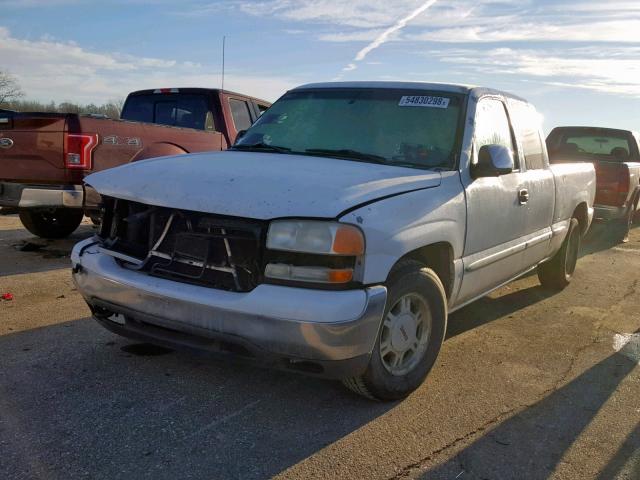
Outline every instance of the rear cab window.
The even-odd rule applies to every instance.
[[[175,93],[177,94],[146,94],[130,96],[125,104],[121,117],[126,120],[204,130],[207,125],[207,120],[210,115],[206,95]]]
[[[549,152],[551,156],[559,159],[568,158],[572,159],[613,161],[624,162],[632,160],[637,154],[631,141],[633,137],[629,132],[606,129],[574,128],[563,128],[553,132],[548,141]]]
[[[527,170],[546,169],[545,154],[545,148],[542,133],[542,118],[532,105],[520,102],[510,102],[509,107],[516,132],[521,144]]]

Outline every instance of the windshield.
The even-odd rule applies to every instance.
[[[457,135],[464,96],[444,92],[380,89],[320,89],[289,92],[274,104],[247,132],[235,145],[236,149],[265,149],[278,152],[325,156],[350,160],[420,168],[435,168],[454,169]]]

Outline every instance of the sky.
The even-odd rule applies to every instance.
[[[479,85],[510,91],[531,101],[544,117],[546,130],[558,125],[597,125],[640,130],[640,0],[308,0],[0,0],[0,69],[14,74],[29,99],[100,103],[119,98],[136,89],[164,87],[219,87],[221,82],[222,36],[226,36],[226,88],[273,101],[288,89],[304,83],[325,81],[376,80],[425,81]]]

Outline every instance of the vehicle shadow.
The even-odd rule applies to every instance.
[[[518,290],[498,297],[490,296],[486,296],[459,310],[449,315],[446,339],[451,338],[501,318],[506,317],[526,307],[537,303],[551,297],[557,293],[551,290],[545,289],[540,285],[535,286]]]
[[[489,430],[473,443],[444,463],[424,473],[420,478],[427,480],[451,479],[457,477],[473,479],[496,478],[525,478],[529,480],[540,480],[549,478],[560,465],[566,468],[577,468],[566,478],[593,478],[592,475],[579,474],[584,465],[567,467],[570,463],[563,462],[564,457],[610,398],[624,379],[637,367],[637,362],[620,353],[615,353],[586,371],[567,384],[555,389],[546,397]],[[640,425],[638,425],[597,476],[598,480],[612,479],[624,469],[632,468],[636,473],[623,478],[640,478],[640,458],[634,458],[640,448]]]
[[[454,313],[449,316],[447,334],[447,339],[481,326],[503,317],[508,316],[524,308],[554,296],[558,293],[547,289],[537,284],[531,287],[517,290],[497,297],[493,294],[482,298]],[[580,253],[581,257],[607,250],[620,245],[619,241],[615,238],[609,226],[604,223],[593,224],[583,241]],[[535,269],[509,285],[512,287],[522,280],[536,275]],[[634,226],[633,234],[640,231],[640,226]],[[498,292],[504,291],[501,288]]]
[[[0,455],[5,473],[32,478],[76,478],[81,472],[91,478],[228,478],[247,479],[268,478],[294,465],[394,408],[396,404],[372,402],[352,394],[335,382],[222,361],[140,345],[107,332],[89,318],[0,337],[0,426]]]
[[[583,240],[580,255],[581,257],[602,251],[610,249],[619,245],[623,245],[616,236],[616,234],[609,223],[601,222],[597,223],[593,223]],[[636,231],[640,231],[640,225],[632,225],[632,236]]]

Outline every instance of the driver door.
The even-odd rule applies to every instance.
[[[464,272],[457,303],[464,303],[511,279],[523,270],[523,257],[526,244],[523,237],[526,230],[526,217],[517,195],[525,183],[525,174],[521,172],[514,141],[513,132],[505,106],[501,99],[491,97],[481,99],[477,106],[475,122],[474,155],[472,162],[476,163],[479,150],[483,145],[499,144],[511,149],[514,155],[514,168],[511,173],[496,177],[471,178],[465,186],[467,209],[467,223],[465,248],[463,256]]]

